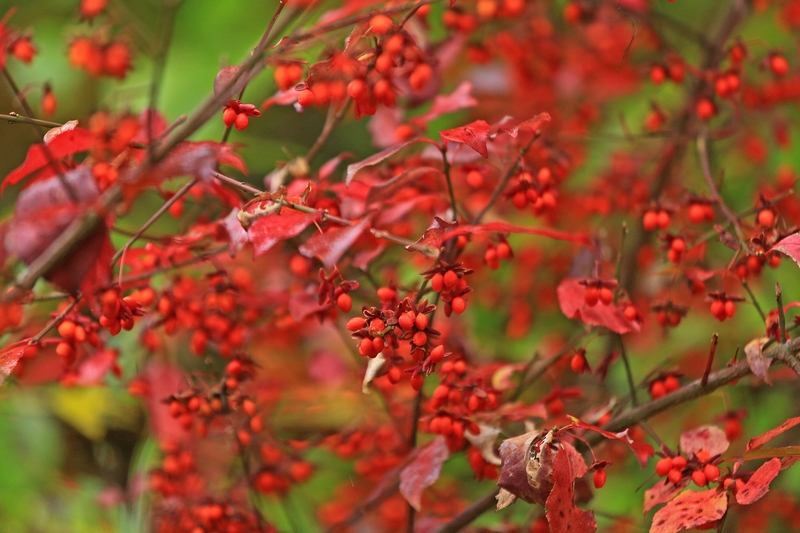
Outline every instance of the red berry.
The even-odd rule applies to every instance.
[[[758,224],[764,227],[772,227],[775,221],[775,216],[774,212],[770,209],[763,209],[758,212],[757,219]]]
[[[742,428],[740,420],[737,418],[727,418],[725,425],[725,430],[726,436],[729,441],[734,441],[740,436],[742,432]]]
[[[667,74],[666,69],[661,65],[654,65],[650,71],[650,78],[653,84],[658,85],[664,82],[666,78]]]
[[[466,300],[460,296],[455,298],[451,302],[451,306],[453,311],[458,315],[462,314],[465,310],[466,306]]]
[[[297,100],[299,104],[303,107],[309,107],[314,104],[314,94],[311,90],[307,89],[302,89],[304,90],[299,91],[297,95]]]
[[[707,480],[707,481],[711,482],[716,481],[719,477],[720,471],[718,467],[711,464],[707,464],[704,468],[703,472]]]
[[[657,380],[652,383],[650,389],[650,394],[653,399],[657,399],[662,397],[666,395],[666,389],[664,385],[663,381]]]
[[[670,213],[664,210],[660,210],[657,214],[657,220],[659,228],[666,230],[669,226],[671,222],[671,217]]]
[[[673,239],[670,243],[670,249],[675,251],[676,253],[681,254],[686,251],[687,247],[685,240],[679,237]]]
[[[235,122],[237,117],[237,113],[234,109],[230,107],[226,107],[223,112],[223,121],[226,127],[231,127]]]
[[[658,226],[658,215],[654,210],[649,210],[644,213],[642,222],[643,226],[646,231],[654,231]]]
[[[349,294],[345,293],[341,293],[337,299],[337,306],[341,311],[345,313],[349,312],[352,308],[352,299]]]
[[[715,299],[711,304],[711,314],[720,321],[724,321],[726,317],[725,307],[725,303],[719,299]]]
[[[387,378],[391,384],[396,384],[401,380],[402,372],[399,367],[394,366],[390,369],[387,374]]]
[[[613,297],[614,297],[613,293],[608,287],[603,287],[599,289],[598,297],[600,301],[605,305],[610,305],[613,301]]]
[[[700,487],[704,487],[707,483],[707,479],[703,471],[699,470],[695,470],[692,474],[692,479],[694,483]]]
[[[483,176],[478,170],[472,170],[467,174],[466,179],[467,183],[473,188],[479,188],[483,186],[484,180]]]
[[[370,30],[375,34],[379,35],[383,35],[390,31],[394,25],[391,19],[387,16],[383,14],[379,14],[374,16],[370,19],[369,26]]]
[[[418,330],[424,330],[428,327],[429,321],[428,316],[424,314],[420,313],[420,314],[416,315],[414,322]]]
[[[584,298],[585,304],[591,307],[595,306],[599,300],[599,292],[596,286],[587,286],[584,293]]]
[[[593,477],[593,482],[596,489],[602,488],[605,484],[607,475],[604,469],[596,470]]]
[[[688,464],[688,462],[686,458],[682,456],[679,455],[672,458],[671,461],[673,468],[675,468],[681,470],[685,468]]]
[[[352,99],[357,100],[361,100],[367,97],[367,86],[364,80],[357,78],[351,81],[348,85],[347,90],[348,94]]]
[[[698,102],[696,106],[696,113],[700,119],[705,120],[710,120],[716,113],[716,107],[714,103],[710,99],[706,98],[701,98]]]
[[[441,273],[437,273],[432,276],[431,280],[431,288],[436,292],[441,292],[444,287],[443,276]]]
[[[232,360],[227,364],[226,369],[227,374],[234,376],[239,376],[243,370],[243,366],[239,360]]]
[[[702,463],[706,463],[710,458],[710,452],[709,452],[703,448],[695,453],[695,456],[698,461]]]
[[[778,54],[774,54],[770,57],[769,62],[770,68],[775,76],[780,77],[784,76],[788,73],[789,69],[789,65],[786,59],[782,55]]]
[[[402,330],[407,331],[411,330],[415,324],[415,318],[413,312],[402,313],[398,319],[398,324]]]
[[[347,322],[346,329],[349,331],[353,332],[363,328],[366,324],[366,320],[361,317],[354,317]]]
[[[424,375],[420,372],[415,372],[410,379],[411,383],[412,389],[416,391],[420,391],[424,383]]]
[[[704,204],[698,203],[692,203],[689,208],[689,218],[691,222],[697,224],[701,223],[705,220],[706,216],[706,209]]]
[[[572,370],[576,373],[581,374],[585,367],[585,361],[584,357],[579,354],[575,354],[572,358],[570,364]]]
[[[656,465],[656,472],[659,477],[663,477],[667,475],[672,469],[672,461],[670,457],[666,457],[659,460]]]
[[[244,113],[240,113],[236,115],[234,125],[237,130],[243,130],[248,126],[249,122],[249,117]]]
[[[552,417],[559,417],[564,413],[565,409],[565,405],[563,401],[559,398],[555,398],[547,403],[547,409],[549,413]]]
[[[682,479],[683,475],[681,471],[675,468],[674,468],[669,471],[668,475],[668,479],[671,483],[675,484],[679,483]]]
[[[638,314],[637,310],[633,305],[629,305],[625,307],[624,311],[624,315],[627,320],[632,321],[636,319]]]
[[[451,288],[457,284],[458,280],[458,275],[452,270],[448,270],[444,275],[443,279],[444,287]]]
[[[680,383],[676,376],[669,374],[664,380],[664,386],[667,393],[672,393],[680,388]]]
[[[731,318],[735,315],[736,311],[736,307],[735,303],[731,300],[727,300],[724,304],[724,310],[726,318]]]

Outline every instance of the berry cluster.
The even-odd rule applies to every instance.
[[[723,322],[727,319],[733,318],[736,312],[736,302],[740,302],[745,301],[745,298],[741,296],[733,294],[729,294],[721,291],[708,293],[707,299],[711,304],[710,306],[711,314],[721,322]]]
[[[468,285],[464,277],[472,273],[473,271],[464,267],[462,263],[456,263],[451,265],[440,261],[438,265],[421,273],[430,282],[430,286],[435,292],[439,293],[441,298],[445,305],[443,310],[448,318],[453,312],[458,315],[464,312],[466,308],[466,299],[463,297],[472,290]]]
[[[250,116],[257,117],[261,114],[254,104],[243,104],[238,100],[231,99],[225,107],[223,113],[223,122],[227,129],[234,125],[237,130],[244,130],[248,125]]]
[[[121,80],[125,78],[128,72],[132,67],[132,53],[129,45],[121,40],[109,41],[102,35],[98,33],[91,37],[84,36],[75,38],[69,46],[68,58],[71,65],[84,70],[92,76],[98,77],[104,75],[114,77]]]
[[[535,177],[527,171],[520,172],[516,177],[516,183],[504,192],[504,196],[511,199],[513,206],[521,210],[530,205],[534,215],[538,215],[545,211],[555,209],[557,202],[555,184],[551,170],[546,167],[541,167]]]

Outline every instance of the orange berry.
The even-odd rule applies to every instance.
[[[656,464],[656,472],[659,477],[664,477],[669,473],[672,468],[672,461],[670,457],[666,457],[659,460]]]
[[[736,307],[735,302],[731,301],[732,300],[728,300],[724,302],[724,307],[725,317],[727,318],[731,318],[735,315],[736,311]]]
[[[706,210],[704,204],[696,203],[692,203],[689,208],[689,218],[691,222],[697,224],[701,223],[705,220],[706,216]]]
[[[237,130],[242,130],[246,128],[249,124],[249,117],[244,113],[238,113],[235,118],[234,125]]]
[[[695,470],[692,474],[692,479],[694,483],[700,487],[706,486],[707,482],[707,478],[702,470]]]
[[[424,375],[420,372],[416,372],[412,375],[411,380],[411,386],[414,391],[420,391],[424,383]]]
[[[337,306],[341,311],[345,313],[349,312],[352,308],[352,299],[349,294],[345,293],[341,293],[337,299]]]
[[[303,89],[297,93],[297,100],[299,104],[303,107],[309,107],[313,105],[315,100],[314,99],[314,94],[311,90],[307,89]]]
[[[90,20],[100,14],[107,7],[108,0],[82,0],[80,6],[81,16],[86,19]]]
[[[661,380],[657,380],[652,383],[650,387],[650,394],[653,399],[658,399],[666,395],[666,389],[664,384]]]
[[[715,482],[719,477],[720,471],[718,467],[711,464],[707,464],[704,468],[703,472],[706,478],[710,482]]]
[[[789,69],[789,65],[785,57],[779,54],[774,54],[770,57],[769,62],[770,68],[775,76],[780,77],[784,76],[788,73]]]
[[[666,393],[672,393],[680,388],[680,383],[676,376],[669,374],[664,380],[664,385]]]
[[[599,300],[599,290],[594,286],[587,286],[584,292],[584,298],[585,304],[591,307],[595,306]]]
[[[466,300],[460,296],[455,298],[451,302],[451,306],[453,311],[458,315],[462,314],[465,310],[466,306]]]
[[[660,210],[657,214],[657,222],[660,229],[666,230],[669,226],[671,222],[671,216],[668,212],[664,210]]]
[[[683,478],[683,475],[681,471],[675,468],[674,468],[669,471],[668,475],[668,479],[671,483],[676,484],[680,482]]]
[[[578,374],[582,374],[585,367],[585,361],[584,357],[579,354],[575,354],[572,358],[570,362],[570,366],[573,371]]]
[[[775,216],[774,212],[770,209],[763,209],[758,212],[757,219],[758,224],[764,227],[772,227],[775,221]]]
[[[383,14],[377,14],[370,19],[369,26],[370,30],[375,34],[379,35],[383,35],[387,33],[392,29],[394,25],[391,19],[387,16]]]
[[[601,287],[598,292],[598,296],[600,301],[605,305],[610,305],[613,301],[614,294],[609,288],[605,287]]]
[[[671,461],[673,468],[675,468],[681,470],[685,468],[688,464],[688,462],[686,458],[682,456],[679,455],[672,458]]]
[[[658,226],[658,215],[654,210],[649,210],[644,213],[642,221],[644,229],[647,231],[654,231]]]
[[[57,330],[60,336],[67,341],[72,341],[75,337],[76,325],[73,321],[69,320],[62,321]]]

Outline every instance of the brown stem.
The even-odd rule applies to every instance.
[[[706,387],[708,380],[712,367],[716,349],[718,342],[718,333],[713,333],[712,338],[709,354],[706,365],[703,375],[701,379],[701,387]]]
[[[786,342],[786,321],[782,295],[782,290],[780,284],[776,283],[775,293],[776,297],[777,305],[777,309],[779,320],[779,342],[783,344]]]
[[[20,123],[29,124],[47,127],[49,128],[62,126],[63,124],[40,119],[38,119],[20,115],[14,111],[8,114],[0,114],[0,119],[4,120],[10,123]]]

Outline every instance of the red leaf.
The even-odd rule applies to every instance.
[[[636,441],[629,436],[627,428],[624,432],[614,433],[603,430],[599,427],[586,423],[574,417],[570,417],[575,426],[596,432],[609,439],[619,440],[627,444],[640,464],[640,467],[644,469],[648,463],[648,459],[654,455],[654,449],[650,444]]]
[[[436,244],[439,245],[449,239],[460,235],[475,234],[490,232],[525,234],[535,235],[587,245],[591,244],[589,238],[583,234],[575,234],[563,232],[546,228],[529,228],[516,226],[502,222],[493,222],[476,226],[470,225],[461,225],[445,232],[439,239]]]
[[[318,296],[314,294],[304,293],[291,295],[288,305],[290,314],[295,321],[299,323],[306,318],[316,313],[323,312],[330,308],[331,303],[320,305]]]
[[[422,126],[426,126],[431,121],[443,115],[448,114],[463,109],[476,106],[479,102],[470,94],[473,88],[472,84],[467,81],[462,81],[460,85],[449,95],[436,95],[430,108],[426,113],[420,116],[413,118],[412,121]]]
[[[531,503],[545,504],[552,489],[552,484],[549,480],[553,457],[549,445],[542,446],[540,453],[533,457],[529,457],[528,451],[536,438],[542,435],[541,431],[535,430],[525,434],[505,440],[500,445],[499,452],[502,462],[497,485],[517,497]],[[538,473],[542,476],[535,476],[534,486],[530,485],[527,469],[526,459],[538,461]]]
[[[48,137],[47,148],[54,159],[59,160],[67,156],[87,151],[93,146],[93,135],[89,130],[77,127],[66,129],[62,126],[61,131]],[[27,153],[25,161],[8,175],[3,182],[0,192],[4,191],[7,186],[17,184],[32,173],[48,166],[50,161],[42,144],[37,144],[30,147]]]
[[[690,482],[690,478],[684,478],[676,485],[665,479],[661,480],[652,487],[645,491],[644,498],[643,513],[646,513],[656,506],[670,501],[676,497]]]
[[[11,373],[18,363],[19,359],[23,357],[25,348],[27,344],[27,340],[24,340],[6,347],[4,351],[0,352],[0,385],[2,385],[5,380]]]
[[[491,126],[483,120],[478,120],[461,127],[440,131],[440,136],[443,142],[452,142],[461,144],[465,144],[477,152],[485,158],[488,157],[487,140]]]
[[[234,153],[231,145],[211,141],[191,142],[186,141],[180,144],[174,149],[157,165],[143,176],[140,166],[125,173],[120,179],[125,188],[127,197],[131,197],[135,192],[149,185],[158,185],[168,179],[183,176],[191,176],[207,183],[211,183],[219,165],[227,165],[247,174],[247,168],[242,159]]]
[[[375,202],[392,197],[399,191],[411,183],[417,180],[430,175],[444,176],[441,170],[433,167],[425,166],[420,167],[412,167],[405,170],[396,176],[384,182],[370,188],[369,192],[366,199],[366,204],[369,205]]]
[[[769,252],[778,251],[790,257],[800,266],[800,233],[795,233],[783,239],[774,245]]]
[[[546,502],[546,515],[550,528],[551,533],[593,533],[598,528],[592,512],[579,509],[574,502],[574,482],[575,476],[568,452],[563,446],[556,452],[553,462],[553,488]]]
[[[213,88],[215,95],[218,95],[223,88],[239,73],[240,69],[239,65],[232,65],[220,69],[215,77]]]
[[[253,244],[255,257],[259,257],[279,242],[296,236],[315,220],[315,215],[305,213],[287,208],[283,208],[280,214],[262,216],[256,219],[247,231],[250,240]]]
[[[592,307],[586,306],[584,298],[585,286],[580,284],[580,278],[569,278],[562,281],[557,288],[557,294],[560,307],[565,316],[583,321],[585,324],[604,327],[616,333],[621,334],[632,332],[638,332],[640,328],[638,322],[628,320],[623,314],[623,310],[614,305],[605,305],[599,303]]]
[[[225,230],[229,237],[229,254],[233,257],[240,251],[242,247],[250,241],[248,233],[243,227],[237,216],[239,211],[238,209],[233,209],[226,217],[218,222]]]
[[[517,119],[510,116],[506,116],[497,123],[491,127],[489,137],[493,138],[500,133],[505,133],[514,138],[518,137],[519,131],[537,132],[545,122],[550,122],[552,117],[547,113],[540,113],[532,118],[525,120]]]
[[[736,502],[742,505],[749,505],[762,498],[768,492],[770,484],[780,471],[781,467],[781,460],[774,458],[763,464],[757,469],[744,486],[736,492]]]
[[[746,345],[744,350],[749,368],[758,378],[768,385],[771,385],[771,380],[769,374],[770,361],[763,356],[762,347],[770,340],[767,336],[762,338],[753,340]]]
[[[36,260],[72,222],[89,208],[92,202],[100,193],[88,167],[79,167],[63,175],[64,180],[75,194],[78,202],[73,202],[57,175],[34,183],[21,192],[15,205],[14,214],[8,225],[8,233],[5,240],[6,250],[28,264]],[[103,224],[92,231],[68,257],[48,272],[48,278],[68,292],[73,293],[83,286],[87,289],[97,285],[107,284],[110,276],[110,260],[112,252],[107,229]],[[101,264],[101,259],[108,259],[107,265]]]
[[[362,234],[371,222],[369,218],[364,218],[353,226],[348,226],[335,228],[324,233],[318,233],[314,235],[304,244],[299,247],[300,254],[310,258],[317,257],[322,261],[326,268],[332,268]]]
[[[151,138],[156,138],[162,134],[166,129],[168,125],[165,118],[157,110],[151,109],[145,109],[140,113],[139,118],[140,128],[131,142],[145,144],[149,143]],[[149,121],[152,121],[152,126],[150,126]],[[152,131],[148,130],[152,127]]]
[[[108,373],[114,366],[116,362],[116,354],[111,350],[101,350],[84,360],[80,365],[76,382],[76,385],[85,386],[91,386],[101,384]]]
[[[746,451],[748,451],[760,448],[769,441],[783,433],[787,430],[799,424],[800,424],[800,417],[795,417],[786,421],[779,426],[751,439],[746,446]]]
[[[346,172],[345,184],[349,185],[351,181],[358,171],[364,168],[378,164],[384,160],[410,145],[421,142],[437,145],[433,140],[426,138],[420,138],[392,146],[365,159],[359,162],[348,165]]]
[[[439,477],[443,463],[449,456],[449,449],[443,436],[439,435],[431,442],[416,451],[412,460],[400,473],[400,491],[403,496],[414,509],[420,511],[422,493],[424,489],[434,484]]]
[[[724,431],[715,426],[704,426],[682,433],[680,437],[680,448],[684,455],[688,457],[696,453],[701,450],[707,450],[712,457],[723,454],[728,448],[730,444]]]
[[[173,366],[152,359],[139,377],[148,385],[147,392],[144,398],[153,435],[160,441],[171,440],[180,443],[190,441],[193,435],[190,431],[184,431],[170,414],[169,405],[161,401],[185,387],[184,377],[180,370]]]
[[[415,242],[416,245],[425,246],[438,249],[441,237],[448,229],[456,226],[458,222],[448,222],[437,216],[435,216],[433,221],[423,234],[423,236]],[[409,249],[408,245],[405,249]]]
[[[344,160],[353,158],[353,154],[348,152],[344,152],[329,160],[323,164],[320,168],[318,172],[318,176],[321,181],[326,180],[336,169],[340,163]]]
[[[674,533],[713,521],[721,519],[727,511],[727,495],[726,491],[709,490],[700,492],[687,491],[656,512],[649,533]]]

